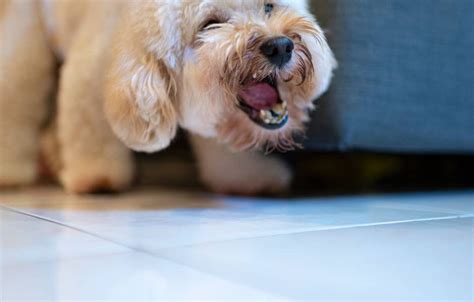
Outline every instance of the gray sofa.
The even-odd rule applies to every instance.
[[[340,65],[329,93],[318,101],[318,108],[313,117],[306,145],[307,149],[324,150],[362,150],[404,153],[447,153],[474,154],[474,0],[312,0],[312,10],[327,33]]]

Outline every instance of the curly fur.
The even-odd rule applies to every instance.
[[[107,1],[87,0],[1,0],[0,5],[0,107],[0,185],[18,185],[30,183],[37,177],[37,156],[39,152],[39,130],[47,108],[47,97],[54,87],[55,61],[61,62],[56,115],[43,143],[43,156],[66,188],[74,192],[89,192],[101,189],[121,190],[127,188],[133,178],[133,164],[129,148],[139,151],[156,152],[169,146],[180,126],[190,132],[204,181],[217,191],[248,193],[285,190],[292,175],[285,165],[256,151],[263,148],[288,150],[294,147],[293,135],[304,130],[313,101],[327,89],[336,63],[322,31],[308,10],[304,0],[174,0]],[[266,130],[255,124],[237,107],[237,95],[243,83],[252,77],[262,79],[270,76],[277,82],[280,96],[288,103],[289,122],[280,130]],[[289,37],[295,44],[292,60],[283,68],[276,68],[260,52],[261,44],[275,36]],[[264,6],[270,3],[274,5],[272,13],[265,13]],[[202,29],[210,19],[218,19],[218,23]]]

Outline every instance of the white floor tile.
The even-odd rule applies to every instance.
[[[473,218],[474,192],[433,194],[410,194],[287,200],[213,197],[207,195],[156,190],[140,191],[119,195],[77,196],[64,194],[60,189],[28,189],[26,193],[0,194],[0,204],[44,218],[48,221],[0,209],[0,290],[0,298],[60,300],[71,299],[117,300],[160,299],[218,299],[257,300],[283,297],[290,299],[405,300],[453,300],[459,298],[470,302],[474,296],[474,225]],[[163,260],[159,256],[165,257],[174,262]]]
[[[67,258],[129,251],[129,249],[66,227],[62,226],[36,218],[0,209],[0,265],[24,262],[52,260]]]
[[[220,301],[225,300],[272,300],[278,298],[273,295],[202,273],[186,267],[140,253],[133,253],[108,255],[83,258],[48,261],[1,266],[0,301],[24,300],[35,301],[41,300],[46,301],[86,300],[101,301],[105,300],[116,301],[136,301],[140,300],[163,301],[178,299],[207,300],[216,299]]]
[[[383,196],[335,198],[322,198],[287,200],[265,199],[227,198],[196,195],[181,195],[176,193],[162,194],[144,194],[136,193],[123,196],[101,197],[97,200],[73,197],[62,199],[57,196],[50,201],[42,199],[36,202],[32,201],[8,204],[18,210],[44,217],[84,230],[126,245],[151,251],[159,249],[211,242],[277,234],[282,234],[364,224],[381,223],[405,220],[414,220],[457,215],[437,208],[432,210],[411,208],[404,208],[405,202],[397,203],[398,199],[402,201],[410,198]]]
[[[186,248],[179,248],[159,252],[165,257],[201,270],[210,272],[229,280],[246,284],[293,299],[315,300],[320,299],[334,300],[339,299],[363,301],[376,300],[449,300],[473,301],[474,297],[474,219],[467,218],[384,225],[273,236],[208,244]]]

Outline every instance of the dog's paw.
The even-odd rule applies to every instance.
[[[35,161],[30,162],[28,161],[23,161],[16,163],[0,163],[0,188],[7,188],[24,186],[32,184],[36,181],[38,174],[38,169],[37,165]]]
[[[82,165],[69,166],[60,172],[60,180],[65,189],[69,192],[80,194],[102,192],[118,192],[123,191],[129,188],[133,179],[133,168],[131,163],[123,163],[104,160],[105,161],[84,161]]]
[[[259,195],[272,195],[284,193],[289,190],[292,178],[292,173],[289,167],[282,161],[276,158],[259,156],[258,158],[249,158],[249,160],[236,162],[222,166],[218,161],[211,167],[202,167],[201,175],[205,184],[216,193],[225,194],[250,196]]]

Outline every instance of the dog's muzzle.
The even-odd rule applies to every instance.
[[[238,94],[239,104],[239,108],[247,114],[252,121],[264,128],[270,130],[276,130],[282,128],[288,121],[288,112],[287,103],[280,98],[277,84],[273,76],[268,76],[259,82],[257,75],[254,75],[251,80],[244,84],[242,89]],[[286,37],[277,37],[270,39],[261,45],[260,51],[272,65],[278,69],[285,67],[292,59],[294,48],[294,44],[292,40]]]

